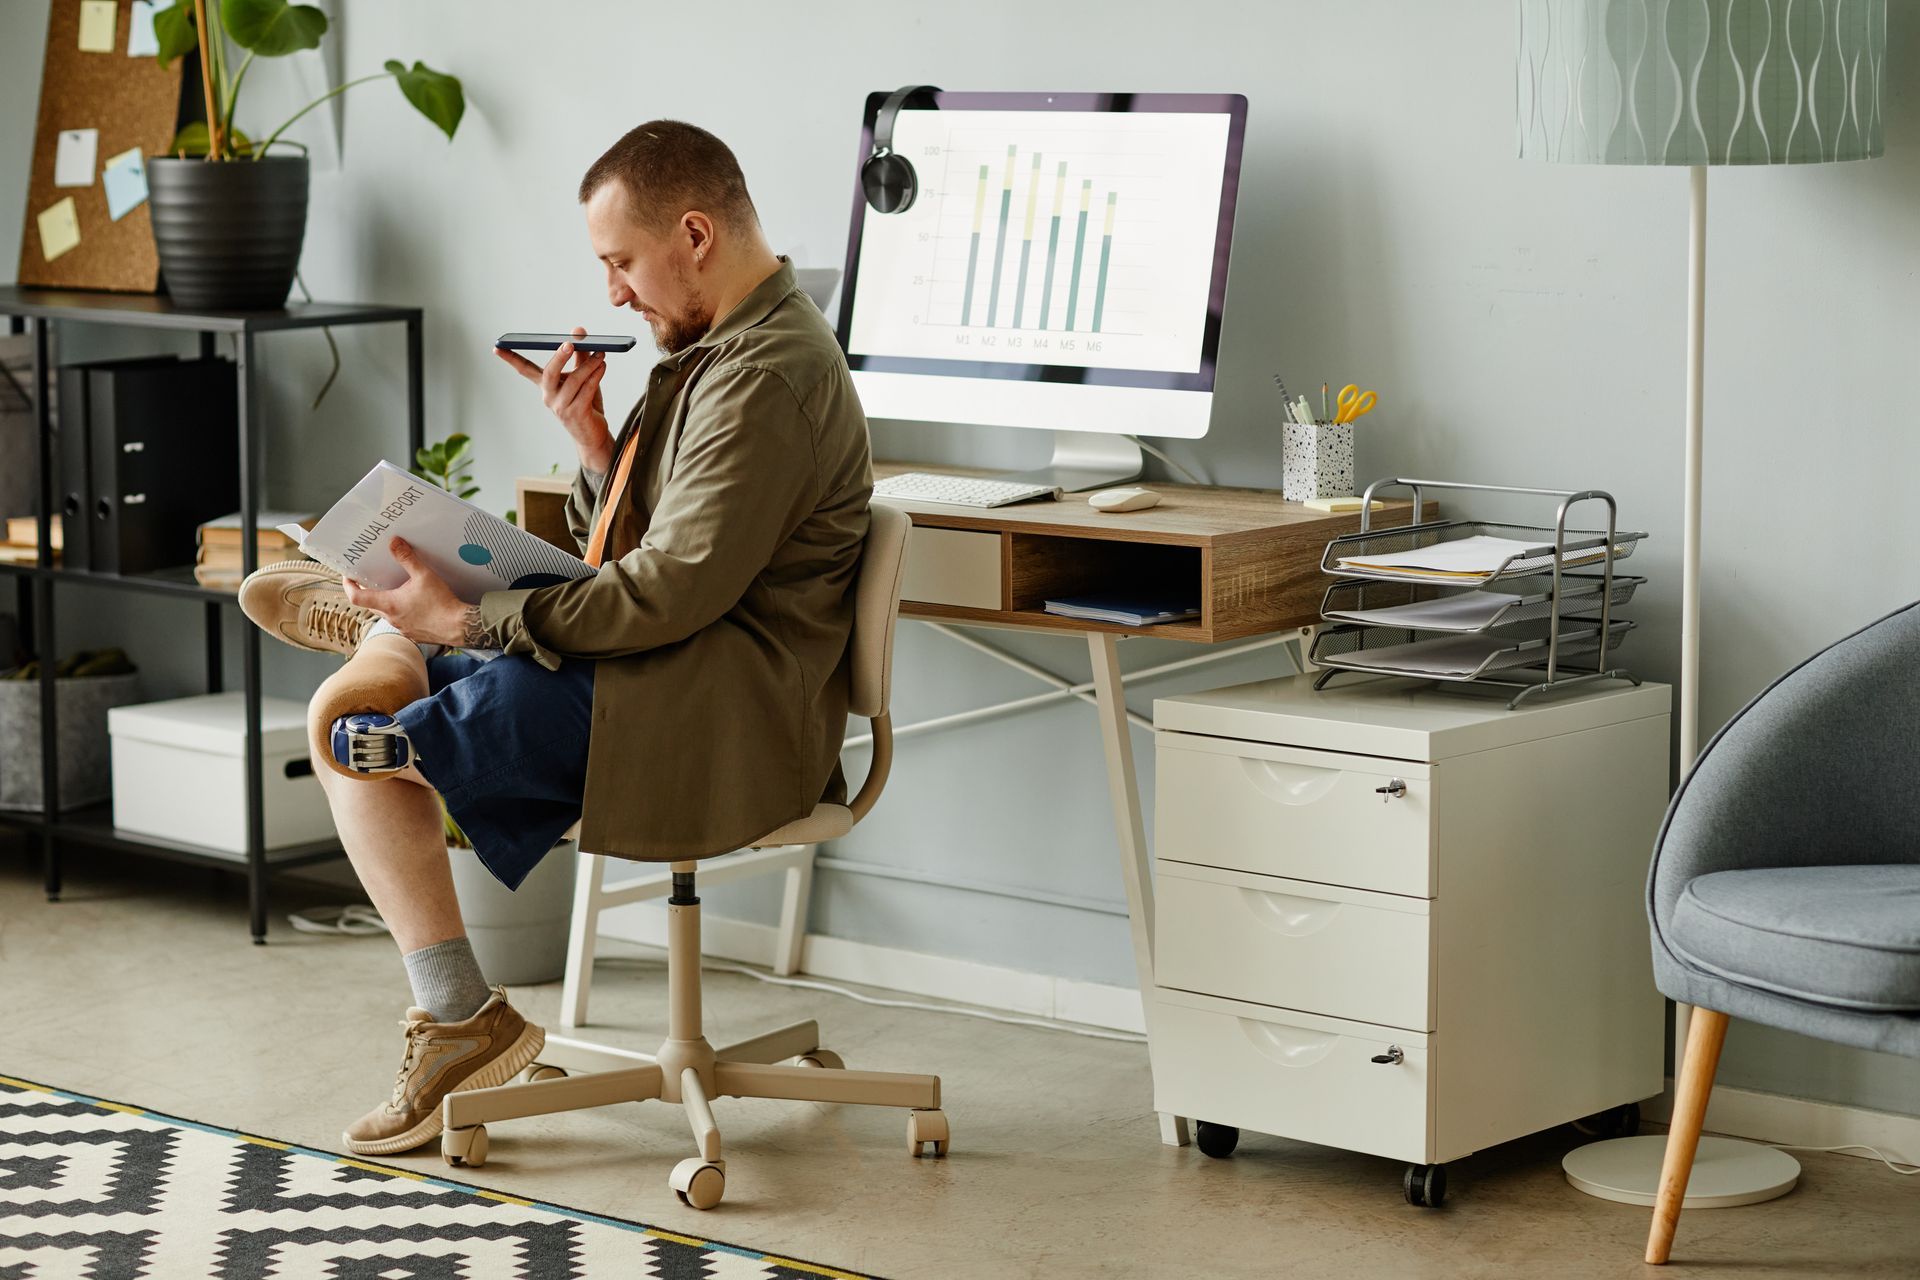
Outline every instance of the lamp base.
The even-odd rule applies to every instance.
[[[1705,1135],[1700,1140],[1683,1204],[1684,1210],[1729,1207],[1758,1203],[1780,1197],[1795,1188],[1801,1169],[1799,1162],[1783,1151],[1762,1144]],[[1621,1203],[1652,1207],[1655,1203],[1667,1139],[1665,1135],[1645,1135],[1596,1142],[1573,1150],[1563,1159],[1563,1172],[1572,1186],[1590,1195]]]

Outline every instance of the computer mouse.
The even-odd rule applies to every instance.
[[[1140,487],[1122,487],[1094,492],[1088,499],[1089,506],[1104,512],[1127,512],[1146,509],[1158,505],[1162,499],[1160,493]]]

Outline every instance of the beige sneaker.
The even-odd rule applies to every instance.
[[[443,1128],[442,1101],[451,1092],[504,1085],[534,1060],[546,1042],[543,1028],[529,1022],[509,1005],[504,987],[495,986],[490,1000],[470,1018],[456,1023],[434,1023],[425,1009],[410,1008],[402,1024],[407,1034],[407,1052],[389,1100],[346,1128],[341,1139],[349,1150],[360,1155],[387,1155],[414,1148],[439,1136]]]
[[[263,630],[290,645],[313,651],[352,656],[367,628],[379,615],[347,602],[339,573],[310,559],[265,565],[246,578],[239,589],[238,602],[244,614]]]

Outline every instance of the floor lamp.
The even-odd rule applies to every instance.
[[[1519,0],[1516,111],[1520,156],[1561,163],[1687,167],[1691,193],[1679,699],[1681,772],[1690,771],[1698,752],[1701,488],[1707,171],[1710,166],[1824,163],[1877,157],[1885,147],[1881,109],[1888,0]],[[1687,1209],[1755,1203],[1790,1191],[1798,1179],[1799,1163],[1777,1148],[1709,1136],[1700,1145],[1685,1202]],[[1628,1203],[1652,1205],[1657,1189],[1665,1138],[1655,1135],[1592,1143],[1569,1154],[1563,1165],[1569,1181],[1584,1192]],[[1675,1078],[1686,1041],[1689,1008],[1676,1006]]]

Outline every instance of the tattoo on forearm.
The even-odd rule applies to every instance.
[[[463,646],[467,648],[494,648],[494,639],[483,619],[479,604],[467,606],[464,616]]]
[[[607,473],[604,471],[582,466],[582,475],[588,488],[595,494],[599,494]]]

